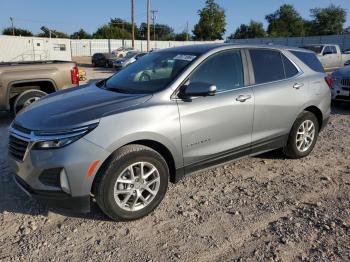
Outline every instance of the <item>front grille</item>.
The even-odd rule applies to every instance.
[[[335,97],[337,98],[335,99],[344,100],[349,100],[350,102],[350,96],[344,96],[340,95]]]
[[[10,134],[9,139],[9,154],[13,157],[18,160],[23,161],[23,159],[29,143]]]
[[[349,87],[350,89],[350,77],[349,79],[345,78],[343,79],[341,79],[341,85],[345,87]]]

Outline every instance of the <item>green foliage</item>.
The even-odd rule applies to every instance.
[[[186,32],[181,32],[183,33],[179,33],[175,34],[175,41],[182,41],[191,40],[192,37]]]
[[[157,40],[174,40],[175,35],[174,32],[173,28],[170,27],[170,26],[163,24],[155,24],[156,41]],[[138,38],[143,40],[147,39],[147,24],[145,23],[141,23],[141,24],[138,31]],[[154,28],[152,24],[150,27],[150,34],[152,41],[154,37]]]
[[[343,27],[346,20],[346,14],[347,14],[345,9],[338,6],[332,5],[326,8],[315,8],[310,10],[311,14],[313,18],[312,23],[312,28],[311,30],[313,34],[324,35],[339,34],[343,32]]]
[[[70,36],[71,39],[90,39],[93,37],[83,29],[78,30],[80,31],[75,32],[72,34]]]
[[[259,38],[266,37],[266,33],[263,27],[263,24],[252,20],[248,25],[244,24],[241,24],[239,28],[237,28],[234,34],[229,37],[230,38],[240,39],[253,38]]]
[[[225,32],[225,28],[226,24],[225,19],[225,11],[213,0],[206,0],[206,4],[204,8],[198,11],[200,17],[199,21],[195,26],[193,32],[195,40],[211,40],[222,39]]]
[[[102,39],[131,39],[132,35],[131,34],[131,23],[119,18],[113,18],[115,19],[110,19],[109,23],[98,28],[96,32],[93,34],[93,38]]]
[[[30,31],[25,29],[19,28],[15,28],[15,35],[18,36],[33,36],[33,33]],[[13,35],[13,32],[12,27],[7,27],[9,28],[5,28],[2,32],[3,35]]]
[[[69,38],[69,37],[66,33],[54,30],[51,30],[51,37],[54,38]],[[39,37],[50,37],[49,32],[43,32],[36,35]]]
[[[301,36],[305,36],[304,20],[292,5],[284,4],[277,10],[273,13],[265,16],[265,18],[269,24],[267,30],[270,37],[282,37]]]

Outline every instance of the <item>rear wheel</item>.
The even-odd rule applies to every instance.
[[[18,95],[13,104],[13,112],[16,114],[21,110],[26,107],[37,101],[44,96],[45,96],[48,94],[40,90],[28,90]]]
[[[128,145],[118,150],[109,164],[105,169],[101,171],[94,186],[94,191],[97,202],[101,209],[111,218],[115,220],[132,220],[140,218],[147,215],[155,209],[160,203],[164,197],[168,187],[169,173],[167,164],[161,155],[152,149],[141,145]]]
[[[317,140],[319,129],[319,125],[318,121],[316,117],[313,113],[305,111],[299,116],[295,122],[289,135],[288,141],[286,147],[285,145],[284,152],[287,157],[296,159],[304,157],[310,154],[314,147]]]

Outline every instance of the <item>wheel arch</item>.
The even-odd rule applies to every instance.
[[[100,179],[103,175],[103,169],[104,171],[107,167],[107,166],[111,161],[118,150],[123,147],[129,145],[133,144],[136,145],[141,145],[146,146],[154,150],[160,154],[165,160],[168,166],[169,170],[170,178],[169,176],[170,182],[175,183],[176,181],[176,170],[175,161],[173,155],[169,149],[163,144],[157,141],[149,139],[140,139],[142,140],[138,140],[132,141],[121,146],[114,150],[102,163],[98,169],[92,183],[91,190],[94,194],[94,190],[96,185],[100,180]]]
[[[318,121],[319,127],[319,131],[320,131],[323,124],[323,116],[322,112],[318,107],[314,106],[310,106],[306,107],[303,111],[305,111],[313,113],[316,117]]]
[[[14,92],[16,94],[15,89],[18,89],[18,94],[26,90],[26,87],[39,86],[38,90],[40,90],[48,94],[52,93],[57,91],[57,87],[55,83],[52,79],[30,79],[32,80],[27,80],[13,81],[8,84],[7,93],[7,101],[8,109],[9,109],[11,101],[12,96],[10,95]]]

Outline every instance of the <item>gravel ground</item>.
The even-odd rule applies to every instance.
[[[321,134],[312,155],[300,160],[285,159],[278,151],[251,158],[247,158],[187,177],[175,185],[171,185],[163,202],[152,214],[138,221],[117,223],[110,221],[93,203],[93,210],[90,214],[82,215],[52,211],[28,198],[12,181],[7,156],[7,128],[12,118],[5,114],[0,115],[0,261],[93,261],[97,260],[136,261],[350,261],[350,108],[348,104],[341,107],[334,108],[329,125]],[[92,78],[99,78],[99,71]]]

